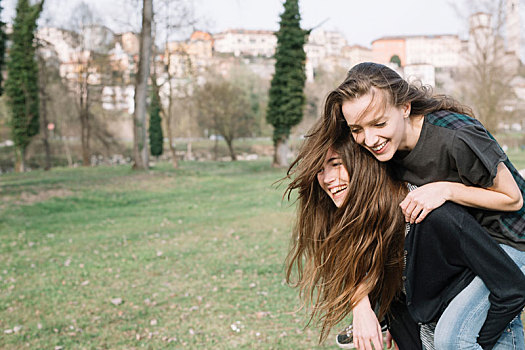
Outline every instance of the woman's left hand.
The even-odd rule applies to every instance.
[[[400,204],[402,210],[405,217],[405,221],[411,223],[419,223],[433,210],[439,207],[447,201],[449,197],[449,187],[447,182],[435,182],[433,183],[426,184],[410,192]]]

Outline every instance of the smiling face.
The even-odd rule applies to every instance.
[[[374,88],[369,93],[354,99],[343,102],[342,107],[342,111],[345,119],[350,128],[354,140],[369,151],[380,161],[387,161],[391,159],[398,150],[408,149],[406,133],[409,124],[410,104],[394,107],[388,100],[383,92]]]
[[[347,170],[343,164],[339,155],[331,149],[326,154],[322,169],[318,172],[317,177],[320,186],[328,195],[333,201],[338,208],[343,204],[348,192],[349,175]]]

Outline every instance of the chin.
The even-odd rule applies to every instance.
[[[374,157],[379,161],[381,162],[385,162],[389,161],[393,158],[393,154],[388,153],[382,154],[377,154],[373,153]]]

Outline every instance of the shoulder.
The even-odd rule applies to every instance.
[[[466,115],[445,110],[438,111],[425,115],[425,122],[431,125],[448,129],[456,130],[471,126],[480,127],[484,128],[481,123],[476,119]]]

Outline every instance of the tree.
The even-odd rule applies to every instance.
[[[193,97],[195,102],[196,110],[199,123],[204,127],[210,129],[216,136],[221,135],[227,144],[232,161],[237,159],[233,144],[234,139],[244,136],[250,136],[255,124],[255,111],[253,109],[249,93],[233,80],[228,80],[221,76],[211,76],[209,80],[203,85],[195,89]]]
[[[505,46],[505,39],[509,39],[510,28],[505,28],[506,5],[505,0],[467,2],[468,8],[474,12],[469,18],[469,31],[468,48],[465,54],[466,65],[459,72],[461,82],[459,90],[465,102],[472,106],[477,117],[492,134],[496,132],[500,121],[507,116],[511,117],[509,111],[513,109],[516,100],[511,82],[518,73],[519,64],[518,53],[510,53]]]
[[[44,0],[34,5],[30,5],[28,0],[18,0],[13,27],[11,54],[7,65],[8,77],[6,81],[5,88],[11,113],[10,125],[15,146],[15,154],[16,158],[15,171],[20,172],[25,171],[25,155],[27,147],[32,139],[39,131],[39,109],[38,86],[38,66],[35,58],[36,46],[34,42],[36,26],[36,22],[43,8]]]
[[[174,139],[175,122],[180,121],[181,117],[181,110],[190,111],[187,107],[191,94],[190,87],[192,86],[194,77],[194,70],[192,66],[190,57],[187,51],[187,45],[170,45],[173,35],[178,33],[181,29],[193,27],[196,22],[192,2],[187,0],[163,0],[158,2],[159,6],[157,10],[160,15],[156,17],[156,23],[157,33],[161,32],[164,36],[164,61],[163,70],[159,73],[162,78],[159,83],[156,78],[152,83],[153,87],[158,91],[161,103],[160,106],[161,116],[165,123],[165,129],[173,167],[177,169],[178,163]],[[181,58],[183,56],[184,65],[185,69],[181,76],[176,76],[175,72],[174,62]],[[187,144],[191,150],[191,142]],[[154,69],[158,69],[157,64]]]
[[[401,61],[400,57],[396,54],[394,55],[390,58],[390,63],[394,63],[395,64],[399,67],[401,67]]]
[[[40,109],[39,111],[41,119],[42,138],[45,154],[45,161],[44,170],[50,170],[51,166],[51,152],[49,143],[48,130],[48,101],[51,99],[46,88],[50,83],[50,74],[48,71],[48,66],[45,58],[40,49],[37,53],[38,67],[39,72],[38,83],[40,105]]]
[[[277,38],[275,72],[272,79],[269,94],[269,100],[267,114],[267,121],[274,126],[273,140],[274,146],[274,156],[273,165],[279,167],[288,166],[287,156],[289,152],[287,143],[292,127],[296,125],[302,120],[305,101],[305,96],[303,91],[306,78],[304,68],[306,57],[304,47],[308,33],[300,27],[300,17],[298,0],[286,0],[284,4],[284,11],[281,15],[280,28],[276,34]]]
[[[136,77],[134,103],[135,106],[133,119],[134,125],[133,129],[134,133],[133,145],[134,169],[148,169],[149,165],[149,160],[147,146],[146,113],[146,101],[152,43],[151,27],[153,19],[153,13],[152,0],[143,0],[143,5],[142,26],[140,38],[140,49],[138,66],[139,66]]]
[[[100,18],[87,3],[81,1],[74,9],[70,21],[72,31],[58,30],[61,34],[70,44],[74,50],[71,55],[69,63],[71,67],[65,75],[69,87],[76,100],[75,106],[80,128],[82,166],[91,166],[93,136],[100,136],[102,131],[95,121],[96,117],[92,110],[96,102],[100,102],[103,85],[110,85],[111,67],[109,63],[109,52],[114,36],[112,32],[100,23]],[[43,31],[42,36],[48,40],[52,40],[58,33],[52,30],[49,34]]]
[[[5,64],[5,53],[7,37],[5,30],[5,23],[2,21],[0,21],[0,73],[3,69]],[[4,94],[3,93],[3,76],[4,75],[0,74],[0,95]],[[3,9],[0,5],[0,15]]]
[[[149,122],[149,133],[150,151],[152,156],[160,156],[163,152],[163,133],[161,125],[160,106],[160,99],[158,94],[158,90],[152,88],[151,100],[149,108],[150,121]]]

